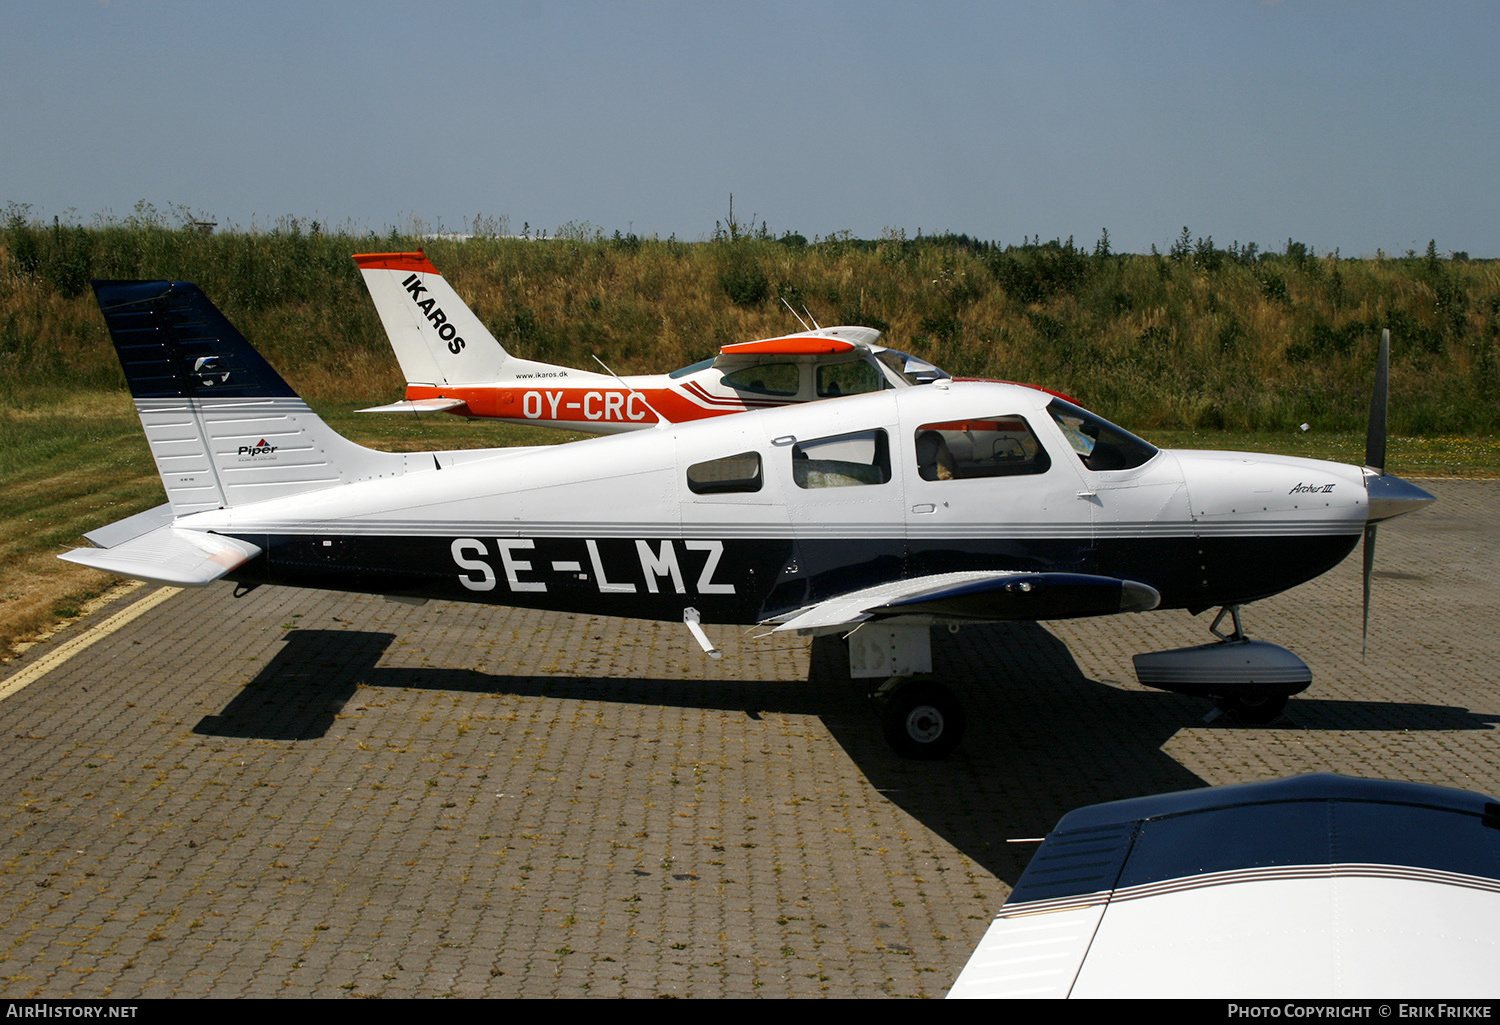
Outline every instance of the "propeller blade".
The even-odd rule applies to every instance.
[[[1377,526],[1373,523],[1368,523],[1365,529],[1363,544],[1363,617],[1362,640],[1362,661],[1367,653],[1368,627],[1373,569]]]
[[[1365,466],[1379,474],[1384,474],[1386,459],[1390,329],[1383,329],[1381,338],[1367,434]]]

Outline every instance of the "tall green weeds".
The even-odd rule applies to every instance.
[[[711,355],[726,343],[800,330],[784,302],[820,321],[878,326],[888,344],[914,352],[958,374],[1028,381],[1061,390],[1135,429],[1285,430],[1310,421],[1327,430],[1356,430],[1363,424],[1379,333],[1388,326],[1393,334],[1392,429],[1407,434],[1495,432],[1500,420],[1500,265],[1435,253],[1360,261],[1318,254],[1291,239],[1280,254],[1183,234],[1164,254],[1128,255],[1111,252],[1107,234],[1089,250],[1067,239],[1003,247],[957,235],[909,238],[890,229],[878,240],[722,231],[711,241],[691,244],[577,230],[543,241],[486,236],[463,241],[332,233],[290,218],[273,231],[200,233],[147,217],[96,227],[37,224],[12,206],[0,237],[0,388],[15,403],[33,386],[117,388],[123,384],[87,285],[91,278],[193,279],[297,386],[318,399],[386,401],[400,393],[403,382],[350,254],[422,247],[491,330],[512,351],[530,358],[588,367],[595,353],[619,373],[661,372]]]

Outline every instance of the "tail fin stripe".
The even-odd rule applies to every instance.
[[[139,282],[95,281],[95,291],[134,398],[189,397],[207,395],[296,397],[294,392],[193,284],[184,282]]]

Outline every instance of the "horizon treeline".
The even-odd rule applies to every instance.
[[[881,329],[885,344],[926,358],[952,373],[1034,383],[1064,392],[1130,429],[1284,430],[1306,422],[1321,430],[1356,431],[1364,427],[1379,332],[1392,331],[1391,427],[1399,434],[1494,433],[1500,426],[1500,262],[1439,254],[1433,241],[1423,253],[1363,260],[1320,254],[1290,238],[1280,253],[1183,234],[1165,253],[1115,254],[1105,233],[1091,246],[1038,238],[1007,246],[951,234],[907,238],[896,230],[870,241],[840,233],[821,239],[720,225],[708,242],[648,239],[569,224],[548,240],[477,234],[467,239],[329,232],[316,222],[286,217],[271,231],[201,233],[148,219],[92,226],[34,223],[14,204],[0,233],[0,373],[6,402],[23,405],[28,390],[43,388],[123,389],[124,382],[88,285],[92,278],[193,280],[300,391],[314,399],[375,404],[399,397],[404,383],[351,254],[422,249],[508,350],[526,358],[585,368],[596,355],[618,374],[661,373],[713,355],[725,344],[802,330],[789,308],[824,325],[859,324]]]

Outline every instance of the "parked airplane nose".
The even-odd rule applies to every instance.
[[[1390,474],[1379,474],[1366,470],[1365,480],[1368,496],[1367,522],[1372,524],[1417,510],[1435,501],[1435,496],[1409,482]]]

